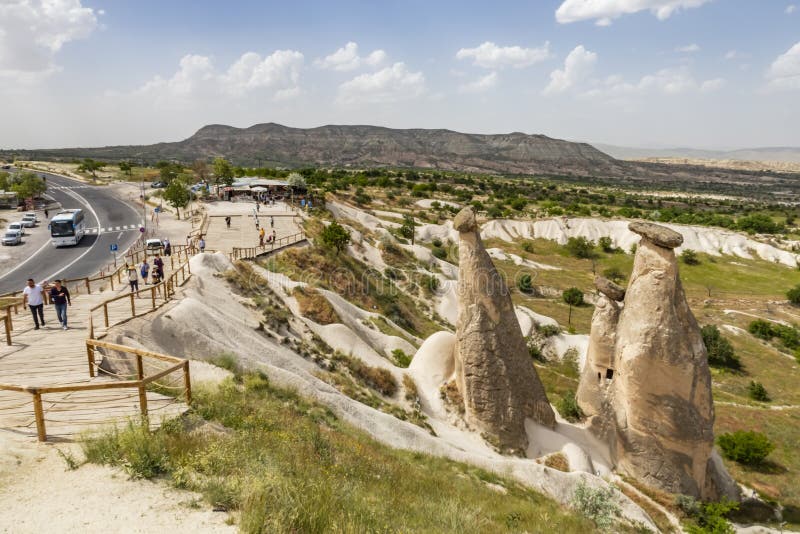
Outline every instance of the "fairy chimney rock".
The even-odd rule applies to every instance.
[[[614,301],[623,301],[625,294],[625,289],[612,281],[598,275],[594,280],[595,285],[599,292]]]
[[[468,207],[458,213],[454,221],[454,228],[460,233],[458,294],[459,304],[456,332],[455,360],[456,382],[464,401],[466,420],[503,451],[523,453],[528,444],[524,421],[528,417],[551,428],[555,426],[555,416],[546,396],[543,386],[533,366],[516,316],[508,287],[497,271],[480,238],[474,212]]]

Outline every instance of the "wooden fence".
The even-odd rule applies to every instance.
[[[94,339],[86,339],[86,345],[90,377],[103,374],[125,378],[121,380],[83,383],[79,384],[44,386],[30,386],[0,383],[0,391],[8,391],[32,396],[32,409],[39,441],[47,441],[46,421],[43,400],[44,395],[55,396],[47,399],[49,403],[56,405],[60,402],[69,402],[63,400],[65,395],[93,391],[126,389],[137,390],[138,396],[139,412],[144,422],[148,422],[149,417],[147,390],[162,392],[166,390],[176,390],[174,403],[182,396],[187,404],[191,403],[191,383],[189,361],[184,359],[136,348],[128,347]],[[135,370],[130,377],[104,369],[97,361],[97,354],[99,350],[113,351],[130,357],[117,359],[127,359]],[[179,382],[158,382],[180,372]],[[102,409],[102,404],[95,408]]]
[[[279,238],[274,241],[260,246],[248,247],[234,247],[230,255],[231,260],[252,259],[262,255],[270,253],[305,240],[306,238],[305,234],[302,230],[301,232],[291,235]]]

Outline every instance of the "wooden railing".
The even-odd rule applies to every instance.
[[[105,374],[125,378],[125,380],[70,385],[34,386],[0,383],[0,390],[32,395],[32,409],[39,441],[47,441],[45,412],[43,405],[43,396],[49,394],[58,394],[126,388],[138,390],[139,412],[146,423],[149,417],[147,394],[148,387],[161,392],[172,389],[178,392],[175,396],[176,401],[182,395],[187,404],[191,404],[191,383],[189,361],[184,359],[136,348],[129,347],[93,339],[87,339],[86,344],[90,378],[100,374]],[[135,373],[131,373],[130,377],[105,370],[97,362],[97,352],[99,348],[132,356],[129,358],[117,358],[130,361],[135,369]],[[176,386],[176,381],[165,383],[157,382],[172,374],[182,372],[182,384]],[[151,368],[163,362],[170,364],[165,368],[156,370]],[[56,406],[60,403],[58,399],[49,398],[48,402]],[[150,365],[145,365],[145,361],[158,362]]]
[[[152,286],[116,296],[106,300],[90,309],[89,313],[90,337],[94,337],[94,313],[98,310],[103,309],[103,323],[107,329],[111,326],[109,318],[109,305],[128,299],[130,303],[130,316],[126,320],[155,310],[170,300],[176,291],[176,287],[182,286],[192,275],[188,260],[175,269],[170,275],[161,282]],[[145,310],[140,310],[137,314],[136,298],[149,298],[151,305]]]
[[[266,243],[263,245],[251,247],[234,247],[230,255],[232,260],[249,259],[255,258],[264,254],[267,254],[285,247],[302,241],[306,239],[305,233],[302,231],[295,234],[278,238],[274,242]]]

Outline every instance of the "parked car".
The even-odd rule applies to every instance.
[[[155,189],[161,188],[165,188],[167,184],[166,183],[161,181],[156,181],[158,182],[154,182],[151,184],[151,188],[157,188]]]
[[[22,238],[21,234],[17,231],[11,230],[7,230],[4,234],[2,238],[2,246],[8,246],[17,245],[22,243]]]
[[[30,217],[28,213],[24,214],[20,222],[26,227],[29,228],[35,227],[36,225],[37,219],[36,221],[35,215],[31,216]]]
[[[20,235],[25,235],[24,224],[21,222],[13,222],[8,225],[7,230],[8,231],[16,231],[20,233]]]
[[[163,253],[163,244],[161,240],[156,238],[151,238],[146,240],[145,244],[145,248],[148,253],[153,254],[159,254]]]
[[[38,224],[40,222],[35,212],[31,211],[29,212],[25,212],[23,215],[23,219],[30,218],[30,219],[34,220],[34,222]]]

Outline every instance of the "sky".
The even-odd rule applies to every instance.
[[[0,0],[0,148],[36,148],[144,144],[185,139],[207,123],[244,127],[269,121],[300,128],[331,124],[367,124],[401,128],[441,128],[478,133],[526,132],[560,138],[638,147],[733,148],[800,145],[800,0],[313,0],[274,1],[146,0]]]

